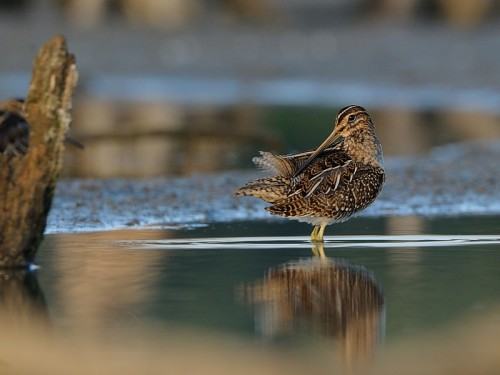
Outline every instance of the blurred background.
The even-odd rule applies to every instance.
[[[235,206],[228,193],[214,202],[232,183],[223,177],[200,188],[202,210],[189,187],[205,184],[205,176],[159,182],[65,181],[66,198],[54,202],[61,219],[48,224],[51,230],[71,233],[47,236],[38,257],[40,284],[1,273],[0,325],[5,338],[0,343],[0,373],[38,373],[45,363],[83,373],[141,373],[146,368],[199,367],[205,373],[228,373],[228,363],[238,369],[230,373],[332,373],[337,365],[334,349],[348,359],[357,350],[368,358],[387,342],[392,346],[382,350],[386,363],[410,361],[393,371],[382,369],[377,374],[415,373],[444,359],[449,373],[498,373],[498,235],[498,216],[469,216],[436,218],[391,216],[391,205],[377,218],[359,218],[332,230],[333,236],[343,236],[338,245],[329,249],[337,260],[348,259],[353,264],[338,268],[349,282],[349,274],[372,283],[371,295],[348,293],[342,307],[360,306],[359,315],[348,314],[338,307],[317,305],[345,318],[343,332],[332,314],[331,334],[301,354],[296,346],[288,357],[277,356],[276,371],[263,372],[258,366],[267,364],[226,334],[234,334],[257,345],[258,352],[276,356],[270,338],[283,345],[282,332],[307,320],[307,310],[290,313],[287,287],[290,261],[311,255],[311,249],[274,242],[274,237],[307,232],[301,224],[266,221],[247,222],[223,218],[225,207],[238,214],[255,206]],[[439,145],[488,139],[500,141],[500,0],[0,0],[0,100],[27,95],[33,60],[41,45],[58,33],[64,34],[76,58],[80,77],[74,104],[72,135],[86,145],[83,151],[68,145],[63,169],[65,177],[136,178],[253,168],[251,159],[260,150],[294,152],[317,147],[330,132],[338,109],[349,104],[364,105],[375,120],[386,158],[417,158]],[[444,185],[459,168],[455,158],[442,158],[431,177],[411,179],[413,168],[392,169],[405,172],[386,194],[396,191],[393,207],[418,205],[429,196],[429,213],[447,212],[449,206],[482,208],[485,197],[497,197],[489,166],[448,191]],[[485,167],[475,147],[461,154],[479,161],[465,164],[463,168]],[[37,334],[28,321],[38,314],[49,328]],[[78,234],[73,231],[115,228],[119,226],[134,230]],[[311,314],[311,333],[324,332],[326,327]],[[272,243],[261,248],[247,239],[257,235]],[[222,347],[202,338],[208,334],[225,341]],[[46,342],[52,331],[64,333],[62,340]],[[312,277],[303,271],[298,286],[307,286]],[[236,299],[236,289],[246,291],[248,301]],[[186,220],[193,227],[169,226]],[[380,303],[379,289],[385,293],[387,304]],[[472,235],[468,241],[453,239],[458,235]],[[34,366],[34,371],[13,371],[25,366]],[[203,242],[208,238],[222,238],[220,243]],[[225,238],[243,239],[241,243],[225,242]],[[453,237],[446,241],[434,239],[445,234]],[[415,186],[415,182],[428,181],[430,186]],[[357,233],[369,234],[357,243]],[[469,198],[477,192],[480,204]],[[432,178],[446,169],[443,179]],[[148,247],[136,248],[144,238]],[[213,220],[228,223],[202,225]],[[402,339],[415,346],[401,346]],[[182,248],[183,240],[194,248]],[[397,243],[388,238],[403,236]]]
[[[260,149],[290,152],[316,147],[331,130],[337,110],[345,105],[359,104],[367,108],[376,123],[386,156],[416,156],[440,144],[469,140],[500,138],[500,2],[494,0],[63,0],[0,0],[0,46],[3,53],[0,62],[0,99],[26,96],[34,56],[43,43],[57,33],[66,35],[70,50],[76,55],[80,79],[74,106],[73,136],[85,144],[85,151],[67,147],[64,176],[103,177],[144,177],[171,174],[176,175],[251,167],[251,158]]]

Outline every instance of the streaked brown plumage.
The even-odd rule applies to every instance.
[[[29,124],[25,118],[23,112],[23,102],[19,100],[9,100],[0,104],[0,155],[6,155],[10,158],[25,155],[29,146]]]
[[[8,100],[0,104],[0,155],[6,155],[10,158],[24,155],[28,152],[29,142],[30,125],[26,119],[24,113],[24,99],[17,98]],[[79,141],[68,134],[65,134],[65,143],[80,149],[84,149],[84,145]]]
[[[256,165],[273,173],[273,176],[251,181],[235,191],[237,196],[254,196],[272,204],[267,210],[272,214],[307,222],[315,226],[311,236],[312,242],[322,242],[324,229],[329,224],[345,221],[372,203],[378,195],[385,180],[381,145],[375,133],[375,126],[365,109],[359,106],[352,105],[339,110],[333,131],[323,143],[315,150],[297,154],[285,155],[276,155],[266,152],[261,152],[261,156],[253,159]]]

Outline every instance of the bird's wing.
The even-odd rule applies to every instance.
[[[287,196],[284,198],[273,202],[273,206],[267,208],[271,213],[283,216],[305,216],[318,213],[325,207],[329,205],[329,201],[338,199],[341,192],[349,190],[349,186],[353,180],[359,173],[363,173],[360,169],[361,165],[352,161],[350,157],[343,152],[337,151],[330,154],[324,155],[313,162],[298,176],[292,179],[289,188]]]
[[[253,158],[253,161],[256,166],[262,169],[284,177],[293,177],[297,171],[309,158],[315,151],[314,149],[305,152],[285,155],[275,155],[269,152],[260,151],[260,155],[262,156]],[[334,153],[338,153],[337,148],[326,148],[320,157]]]
[[[303,199],[319,194],[329,193],[343,187],[356,173],[356,167],[349,156],[343,152],[336,151],[318,158],[314,161],[298,176],[292,179],[292,190],[289,196],[297,196]]]
[[[350,158],[344,153],[334,149],[326,149],[315,161],[310,164],[306,170],[297,177],[293,177],[295,173],[311,155],[315,151],[313,150],[297,154],[281,155],[277,155],[267,152],[260,152],[261,156],[253,159],[254,163],[262,169],[272,172],[272,176],[262,178],[248,182],[246,185],[236,190],[236,195],[242,196],[246,195],[260,198],[270,203],[284,202],[293,201],[306,198],[315,193],[326,177],[333,178],[329,175],[338,173],[344,166],[350,162]]]
[[[321,160],[314,163],[305,170],[303,174],[299,175],[293,183],[293,187],[285,198],[275,201],[272,206],[265,208],[270,212],[277,215],[288,217],[305,217],[312,216],[329,218],[339,221],[345,220],[351,215],[370,204],[380,191],[384,178],[383,170],[374,170],[361,163],[357,163],[341,155],[337,155],[337,159]]]

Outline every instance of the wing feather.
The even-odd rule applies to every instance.
[[[302,217],[306,218],[310,216],[328,218],[335,221],[344,221],[354,213],[367,206],[372,202],[380,190],[385,178],[382,170],[375,170],[362,164],[353,162],[346,154],[338,152],[327,157],[323,157],[310,165],[297,179],[292,179],[292,192],[287,197],[275,201],[272,206],[266,209],[273,214],[288,217]]]

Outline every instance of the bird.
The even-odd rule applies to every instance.
[[[385,181],[382,146],[377,136],[374,123],[365,109],[358,105],[350,105],[341,109],[337,114],[332,133],[315,149],[301,153],[282,155],[275,155],[269,152],[260,151],[260,156],[253,159],[257,167],[272,173],[270,177],[265,177],[250,181],[235,191],[235,196],[251,196],[259,198],[271,204],[266,210],[272,214],[309,223],[314,226],[311,236],[311,243],[322,243],[326,226],[335,223],[344,222],[373,203],[379,194]]]
[[[23,156],[27,153],[29,146],[30,125],[25,116],[24,111],[24,99],[19,98],[10,99],[0,104],[0,155],[5,155],[10,159]],[[66,133],[64,142],[79,149],[84,149],[84,145],[79,141],[70,135]]]
[[[30,127],[28,122],[24,116],[23,109],[24,103],[20,100],[16,99],[12,99],[0,104],[0,155],[6,155],[8,159],[16,157],[22,157],[27,153],[29,145],[29,137]]]

